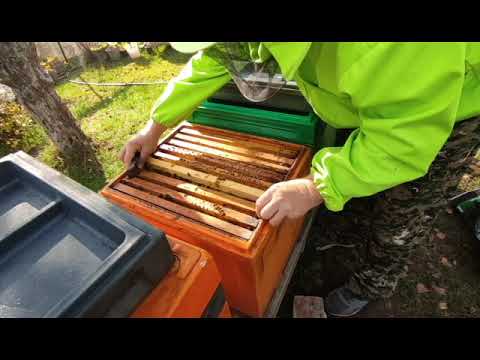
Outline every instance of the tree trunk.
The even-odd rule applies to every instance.
[[[61,100],[55,90],[53,83],[46,73],[40,66],[39,61],[34,44],[26,42],[0,42],[0,82],[12,88],[18,100],[31,115],[33,119],[40,123],[46,130],[52,140],[66,158],[77,159],[81,158],[85,161],[94,154],[91,142],[84,134],[76,123],[75,119],[67,107]]]

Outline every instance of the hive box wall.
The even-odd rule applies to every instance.
[[[283,270],[303,228],[304,218],[296,219],[287,219],[278,228],[274,228],[262,220],[252,234],[252,238],[248,241],[244,241],[169,211],[160,209],[116,191],[111,187],[120,179],[124,178],[125,174],[121,174],[118,178],[102,190],[102,194],[111,201],[125,208],[166,232],[167,234],[204,249],[212,255],[221,274],[223,284],[230,306],[247,315],[259,317],[263,315],[274,292],[281,279]],[[298,178],[305,176],[309,173],[312,155],[311,151],[307,146],[295,145],[299,150],[299,154],[287,175],[286,180]],[[195,129],[206,129],[224,134],[238,134],[233,132],[214,129],[202,126],[194,126]],[[162,140],[161,145],[173,137],[175,131],[166,139]],[[271,140],[277,146],[284,143],[275,140]],[[240,134],[245,139],[249,139],[250,135]],[[261,139],[266,142],[271,139]]]
[[[211,255],[199,248],[169,236],[169,241],[172,245],[172,249],[178,256],[177,262],[166,277],[152,292],[131,316],[135,318],[155,317],[160,318],[198,318],[202,316],[219,286],[222,286],[219,272]],[[227,318],[232,316],[227,302],[226,302],[219,313],[218,317]]]

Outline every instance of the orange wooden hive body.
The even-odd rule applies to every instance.
[[[172,249],[177,257],[176,263],[167,275],[140,305],[131,316],[135,318],[157,317],[162,318],[194,318],[205,317],[209,310],[218,310],[212,309],[212,301],[221,286],[221,278],[212,256],[202,249],[168,236]],[[222,306],[219,311],[214,317],[231,318],[231,313],[227,302],[222,301],[220,296],[221,303],[214,304],[214,307]]]
[[[202,248],[212,255],[219,269],[230,306],[249,316],[262,316],[281,278],[282,272],[303,228],[304,218],[284,221],[277,229],[255,216],[255,201],[268,187],[277,182],[303,177],[309,173],[312,154],[310,149],[305,146],[205,126],[183,123],[161,141],[156,152],[149,160],[145,169],[136,178],[128,178],[124,172],[102,190],[102,194],[111,201],[134,213],[173,236]]]

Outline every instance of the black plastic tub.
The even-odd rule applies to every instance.
[[[24,153],[20,152],[0,159],[0,317],[127,317],[167,273],[173,263],[173,256],[165,234],[108,202],[95,193],[40,163]]]

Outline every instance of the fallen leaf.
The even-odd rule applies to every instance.
[[[439,273],[432,274],[433,277],[437,279],[440,279],[441,278],[441,274],[440,273]]]
[[[469,165],[469,167],[472,171],[472,175],[476,176],[480,174],[480,167],[476,165],[471,164],[473,165]]]
[[[452,265],[446,257],[442,257],[440,263],[441,261],[441,264],[450,268],[452,267]]]
[[[447,310],[448,308],[448,306],[446,302],[440,302],[438,305],[440,310]]]
[[[441,287],[437,287],[436,285],[432,285],[432,288],[437,294],[442,295],[446,295],[447,290],[446,289]]]
[[[418,294],[428,293],[430,291],[424,284],[420,283],[418,283],[416,287],[416,290]]]
[[[441,240],[445,240],[447,236],[446,235],[445,233],[439,231],[439,232],[436,233],[437,238]]]

